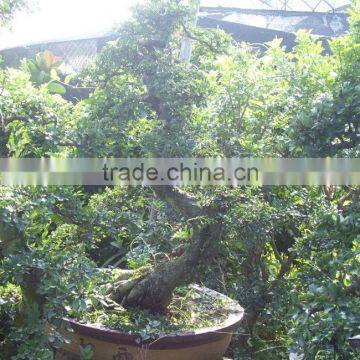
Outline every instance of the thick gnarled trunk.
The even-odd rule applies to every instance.
[[[221,223],[216,221],[215,218],[210,218],[209,222],[201,228],[195,231],[188,248],[182,256],[171,261],[163,263],[152,270],[148,273],[121,282],[112,289],[112,298],[126,307],[137,307],[150,310],[154,313],[166,313],[169,304],[172,298],[172,294],[176,287],[189,283],[194,280],[199,272],[199,267],[205,263],[209,263],[215,253],[214,246],[218,241],[220,237],[222,228]],[[159,197],[177,209],[186,217],[192,218],[197,216],[215,214],[214,209],[201,207],[190,197],[186,193],[170,187],[159,187],[154,190]]]

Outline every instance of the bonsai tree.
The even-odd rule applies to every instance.
[[[204,157],[208,156],[239,157],[327,155],[358,156],[358,99],[357,82],[359,54],[356,21],[352,36],[333,42],[334,54],[324,56],[322,46],[307,33],[299,32],[297,49],[287,54],[278,40],[270,43],[263,57],[247,44],[236,44],[223,31],[198,29],[194,24],[197,4],[186,5],[176,0],[151,1],[134,9],[133,19],[119,28],[117,40],[109,43],[83,80],[85,87],[97,88],[91,96],[75,105],[68,103],[58,95],[51,95],[46,84],[35,87],[31,83],[29,74],[12,70],[0,71],[1,107],[0,150],[2,156],[36,157],[58,155],[85,157]],[[245,333],[256,336],[256,325],[267,306],[282,316],[289,311],[275,307],[272,300],[280,294],[285,303],[290,301],[286,294],[300,288],[307,254],[312,262],[317,256],[312,244],[320,238],[325,242],[328,236],[320,231],[322,224],[331,229],[329,217],[353,216],[356,212],[358,190],[351,188],[322,188],[282,187],[244,188],[222,187],[216,188],[154,186],[146,189],[92,188],[1,188],[0,205],[1,282],[20,285],[21,295],[4,297],[20,303],[16,310],[6,310],[18,328],[11,340],[20,346],[25,358],[46,356],[32,353],[39,341],[45,322],[64,316],[64,307],[86,312],[91,295],[111,306],[146,309],[157,316],[166,314],[176,286],[204,279],[206,273],[216,271],[227,280],[217,280],[213,283],[236,296],[246,307]],[[101,280],[96,268],[128,253],[132,256],[115,262],[132,269],[117,272],[105,294],[93,291]],[[349,220],[346,231],[349,235],[345,251],[349,256],[355,252],[356,223]],[[351,264],[348,281],[350,288],[356,287],[356,267]],[[190,58],[182,53],[183,42],[192,44]],[[46,336],[41,350],[53,342]],[[135,256],[135,244],[145,257]],[[150,247],[155,249],[151,256],[144,250]],[[329,248],[334,249],[340,244],[333,242]],[[34,329],[35,317],[41,324]],[[331,328],[330,333],[337,334],[338,330]]]
[[[196,38],[188,27],[194,16],[194,9],[184,6],[178,1],[157,1],[136,9],[134,19],[120,28],[116,42],[108,46],[100,58],[94,74],[100,88],[93,96],[105,96],[106,100],[114,88],[121,92],[110,99],[116,107],[117,113],[108,118],[113,109],[112,105],[96,120],[93,114],[84,117],[79,124],[81,138],[77,140],[81,155],[101,155],[124,156],[132,155],[165,157],[195,155],[194,148],[188,141],[194,129],[193,121],[195,114],[205,106],[209,86],[203,69],[198,69],[194,66],[187,66],[187,62],[182,61],[180,54],[182,40],[189,38]],[[220,242],[222,224],[218,215],[220,208],[216,197],[206,205],[200,205],[190,192],[171,187],[153,187],[154,195],[164,201],[182,216],[185,220],[193,219],[194,227],[189,244],[183,255],[176,259],[159,264],[148,272],[115,287],[112,296],[118,302],[129,307],[138,307],[148,309],[156,313],[165,313],[175,287],[193,280],[205,258],[207,262],[215,254],[214,245]],[[141,145],[130,153],[123,150],[113,141],[126,134],[123,129],[137,122],[148,122],[151,127],[144,138],[145,146]],[[221,41],[226,35],[215,32],[204,42],[200,39],[205,34],[199,33],[199,41],[205,44],[204,49],[221,53],[223,48],[229,41]],[[99,137],[110,136],[106,142],[109,146],[94,148],[93,128],[103,128]],[[103,141],[96,138],[95,144]],[[115,133],[108,133],[114,129]]]

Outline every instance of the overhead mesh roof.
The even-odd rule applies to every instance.
[[[201,0],[201,9],[199,19],[199,25],[206,28],[220,28],[232,35],[236,41],[255,44],[266,43],[276,38],[283,38],[283,44],[289,52],[296,44],[296,32],[301,29],[305,29],[322,38],[332,38],[344,34],[348,28],[348,16],[344,11],[351,1],[347,0]],[[79,36],[75,30],[83,29],[79,27],[74,29],[74,36],[64,40],[54,39],[47,42],[39,41],[30,46],[21,45],[3,50],[0,49],[5,66],[17,67],[22,58],[32,57],[37,53],[47,49],[63,59],[67,66],[67,70],[77,72],[94,61],[95,57],[111,37],[109,33],[99,31],[98,35]],[[91,23],[93,30],[98,30],[98,23]],[[26,31],[32,28],[27,25]]]
[[[343,11],[351,2],[351,0],[202,0],[202,6],[221,7],[233,7],[245,9],[255,9],[274,10],[297,11],[324,12],[334,12]]]

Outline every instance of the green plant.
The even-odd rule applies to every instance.
[[[28,2],[27,0],[1,0],[0,3],[0,26],[8,26],[13,18],[14,14],[18,11],[22,9],[27,8]]]
[[[37,86],[40,86],[45,83],[48,90],[51,94],[57,94],[64,95],[66,92],[66,88],[61,84],[61,80],[62,74],[60,68],[62,62],[61,58],[57,57],[48,50],[47,50],[42,53],[36,55],[35,59],[24,59],[22,63],[22,69],[30,74],[30,79],[32,83]]]

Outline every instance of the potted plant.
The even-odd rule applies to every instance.
[[[144,188],[94,187],[0,188],[0,317],[0,353],[5,359],[52,360],[54,356],[90,359],[174,358],[183,359],[219,359],[228,345],[231,335],[245,315],[237,303],[205,288],[187,284],[200,283],[240,299],[246,308],[244,341],[237,348],[246,345],[247,336],[260,341],[257,331],[262,331],[261,345],[247,343],[251,355],[258,347],[267,357],[268,343],[274,341],[285,355],[290,342],[295,350],[315,356],[320,350],[317,322],[325,320],[321,346],[337,348],[356,328],[358,263],[347,259],[356,259],[358,226],[354,220],[358,210],[358,189],[279,187],[195,187],[153,186]],[[196,3],[186,7],[181,0],[151,0],[135,9],[133,19],[120,27],[116,40],[108,44],[94,66],[78,81],[95,92],[74,106],[42,85],[32,86],[29,74],[13,70],[0,70],[1,105],[0,156],[37,157],[63,156],[82,157],[169,157],[316,156],[356,154],[358,119],[358,69],[353,66],[358,57],[358,26],[353,27],[354,37],[338,41],[334,56],[322,56],[322,47],[307,34],[299,33],[299,47],[292,53],[286,53],[278,40],[272,43],[261,58],[249,45],[233,44],[230,37],[218,30],[209,31],[194,27]],[[261,317],[267,307],[274,311],[269,322]],[[341,317],[334,323],[336,306],[341,306]],[[337,269],[349,269],[343,277]],[[344,307],[350,298],[354,306]],[[324,297],[332,307],[323,306]],[[341,249],[347,254],[338,258]]]
[[[208,289],[193,285],[184,294],[184,289],[175,291],[175,298],[169,306],[169,313],[165,315],[156,315],[141,311],[118,309],[111,311],[95,312],[80,320],[64,319],[71,331],[67,334],[69,340],[58,354],[56,359],[83,358],[111,360],[116,359],[135,359],[142,358],[158,360],[175,359],[197,359],[201,360],[220,359],[225,352],[230,343],[232,334],[243,320],[244,311],[236,302],[223,295]],[[92,324],[94,320],[98,324]]]

